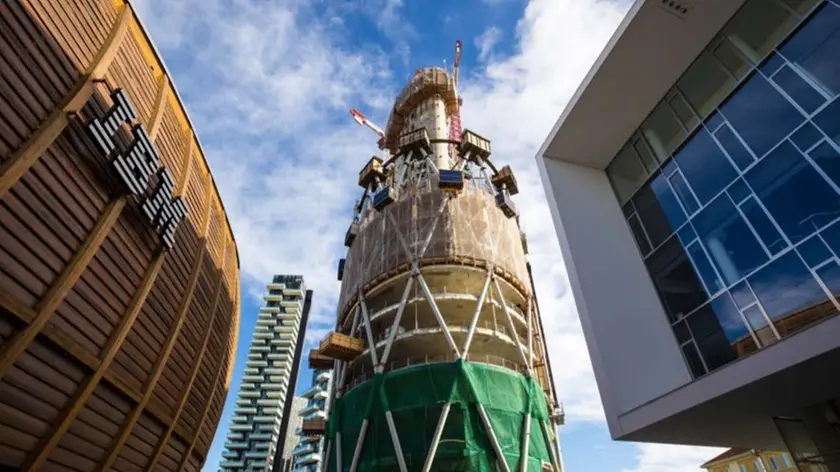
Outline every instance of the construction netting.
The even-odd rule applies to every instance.
[[[434,226],[428,247],[422,257],[421,266],[436,263],[454,263],[480,266],[489,263],[505,278],[526,294],[530,293],[524,252],[519,229],[515,219],[506,217],[496,206],[492,195],[484,189],[469,185],[453,199],[434,187],[417,196],[417,243],[412,234],[412,197],[400,198],[382,211],[370,210],[360,224],[359,233],[347,253],[339,303],[340,313],[346,313],[361,288],[409,269],[411,260],[399,236],[412,248],[421,248]]]
[[[387,148],[394,149],[397,139],[402,132],[405,120],[411,110],[425,100],[434,95],[440,95],[444,102],[447,115],[454,114],[458,106],[454,80],[446,70],[436,67],[432,67],[418,71],[397,97],[392,111],[387,122],[385,139]]]
[[[391,411],[402,452],[408,471],[421,470],[426,460],[444,404],[452,404],[431,468],[436,471],[496,471],[501,469],[487,430],[481,420],[477,406],[482,405],[487,414],[494,434],[510,470],[518,470],[526,415],[531,417],[527,471],[540,471],[551,462],[548,444],[541,425],[549,421],[549,417],[542,391],[533,379],[497,366],[460,360],[456,362],[424,365],[376,375],[369,381],[351,390],[334,403],[326,434],[327,442],[331,442],[328,470],[332,472],[349,470],[364,419],[369,422],[362,446],[357,471],[400,471],[385,413]],[[342,463],[338,465],[335,438],[340,431],[342,440]]]

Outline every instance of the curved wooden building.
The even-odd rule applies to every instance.
[[[236,245],[217,190],[191,124],[161,60],[129,4],[121,0],[5,0],[0,3],[0,470],[199,470],[203,464],[222,411],[231,376],[239,317],[239,264]]]

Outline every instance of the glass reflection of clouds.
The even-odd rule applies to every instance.
[[[823,319],[838,314],[840,290],[840,70],[840,0],[804,0],[796,10],[780,9],[772,0],[749,0],[720,35],[677,83],[607,169],[633,232],[689,367],[695,376],[702,375]]]

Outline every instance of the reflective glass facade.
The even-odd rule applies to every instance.
[[[606,170],[691,371],[697,377],[764,347],[811,324],[837,314],[840,305],[840,49],[840,0],[749,0],[658,105]]]

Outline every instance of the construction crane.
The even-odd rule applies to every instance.
[[[460,108],[463,102],[460,96],[458,96],[456,108],[450,119],[449,140],[450,140],[449,151],[450,156],[454,159],[455,157],[456,146],[453,142],[460,142],[461,138],[461,127]],[[461,55],[461,41],[456,39],[455,48],[455,57],[453,65],[453,81],[457,95],[457,89],[459,74]]]
[[[378,142],[379,149],[384,149],[384,142],[385,132],[378,126],[369,121],[362,113],[355,109],[351,109],[350,112],[351,115],[358,124],[367,127],[376,133],[380,138]]]

